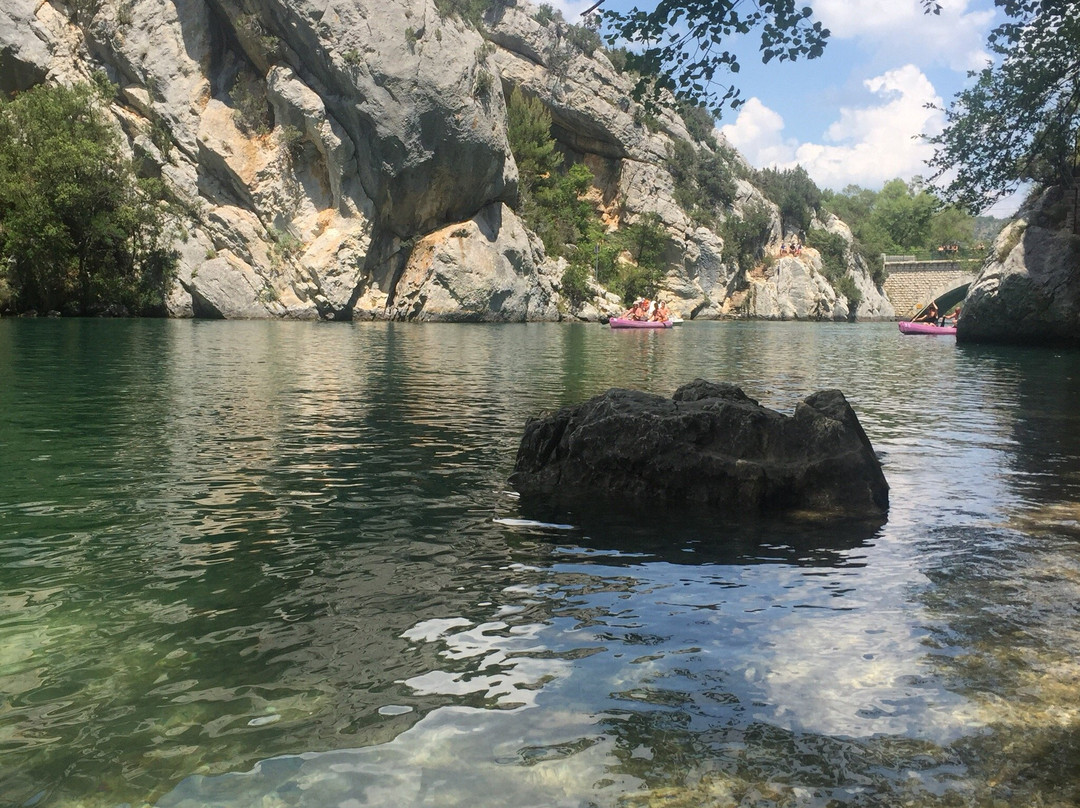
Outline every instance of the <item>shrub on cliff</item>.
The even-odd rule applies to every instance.
[[[549,254],[557,257],[566,255],[586,240],[591,225],[597,217],[592,205],[582,198],[592,184],[592,174],[583,164],[576,164],[563,172],[563,155],[556,150],[556,144],[550,133],[551,121],[550,115],[538,99],[525,97],[516,87],[509,97],[507,112],[509,144],[518,166],[520,181],[520,211],[527,226],[541,237]]]
[[[620,295],[627,305],[638,298],[655,298],[667,268],[666,253],[670,244],[670,238],[658,215],[652,212],[641,215],[636,221],[605,237],[606,250],[601,249],[601,258],[599,279],[610,289]]]
[[[703,149],[699,150],[685,140],[674,140],[668,148],[668,158],[667,167],[674,181],[674,198],[677,203],[696,223],[710,225],[714,222],[717,210],[731,206],[737,194],[737,187],[734,170],[730,164],[730,156],[723,151],[713,152]]]
[[[715,136],[716,119],[706,106],[689,102],[684,100],[677,103],[677,109],[685,125],[688,132],[696,142],[703,143],[714,149],[719,148]]]
[[[246,73],[241,73],[236,78],[230,89],[230,95],[234,106],[233,119],[237,126],[250,136],[261,136],[269,133],[271,126],[270,107],[267,99],[265,81],[259,77]]]
[[[121,154],[118,136],[98,107],[105,100],[101,87],[39,86],[8,101],[0,100],[0,270],[18,309],[61,310],[85,314],[117,303],[139,314],[159,311],[175,271],[175,255],[164,245],[164,219],[159,205],[163,192],[160,181],[137,180],[128,161]]]
[[[853,307],[861,301],[861,293],[848,272],[847,261],[848,242],[840,235],[821,229],[812,229],[807,232],[805,242],[807,246],[818,250],[822,260],[822,273],[837,293],[845,296]]]
[[[583,164],[575,164],[562,171],[563,158],[550,134],[551,116],[538,99],[526,97],[515,87],[507,104],[508,139],[519,169],[520,195],[519,208],[525,224],[542,238],[549,255],[568,259],[570,266],[563,277],[564,290],[573,303],[581,303],[588,295],[587,277],[594,270],[598,281],[629,302],[636,297],[655,295],[666,269],[665,253],[669,242],[667,233],[657,214],[645,214],[635,222],[612,233],[606,231],[593,204],[585,198],[594,177]],[[630,261],[619,260],[628,254]]]
[[[783,170],[769,168],[759,171],[756,177],[758,186],[765,196],[777,204],[785,225],[801,230],[807,230],[815,213],[819,211],[822,201],[822,192],[801,166]]]
[[[564,271],[561,279],[563,295],[576,305],[580,304],[590,296],[590,290],[588,281],[589,275],[588,267],[581,263],[571,263]]]
[[[483,18],[490,8],[500,5],[510,5],[497,0],[436,0],[435,4],[442,17],[458,17],[470,23],[477,28],[483,27]]]
[[[741,218],[731,213],[719,226],[716,231],[723,241],[722,260],[726,263],[734,263],[744,272],[752,268],[758,260],[772,232],[772,215],[766,206],[759,204],[747,206]]]

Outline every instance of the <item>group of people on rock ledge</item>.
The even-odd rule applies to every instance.
[[[935,303],[931,302],[927,309],[913,319],[912,322],[922,322],[940,326],[956,326],[959,320],[961,312],[960,307],[957,307],[952,314],[941,315]]]
[[[638,299],[621,317],[629,320],[662,322],[671,319],[671,314],[665,302],[646,299]]]

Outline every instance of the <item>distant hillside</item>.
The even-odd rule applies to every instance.
[[[975,240],[990,246],[1001,231],[1012,219],[998,218],[991,216],[975,216]]]

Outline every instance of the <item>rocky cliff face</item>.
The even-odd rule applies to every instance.
[[[856,310],[826,282],[814,251],[780,260],[768,270],[741,269],[725,254],[722,236],[693,222],[677,203],[667,157],[673,141],[691,139],[678,115],[660,114],[650,127],[630,94],[630,84],[599,51],[590,56],[567,40],[565,23],[539,23],[528,6],[502,8],[486,19],[484,34],[426,0],[68,0],[6,0],[0,14],[0,92],[11,93],[45,81],[75,82],[103,69],[120,90],[110,108],[143,174],[161,176],[184,210],[175,225],[181,272],[168,304],[175,316],[507,320],[597,317],[618,307],[608,295],[573,307],[559,292],[564,263],[550,259],[516,214],[518,172],[507,141],[505,93],[513,86],[542,101],[553,117],[552,132],[569,161],[585,162],[595,176],[594,201],[611,228],[655,212],[672,238],[664,292],[680,315],[831,319],[892,317],[892,308],[855,257],[850,257],[849,273],[863,297]],[[768,209],[772,223],[760,251],[775,254],[785,235],[776,206],[747,181],[739,179],[737,197],[724,215],[741,219],[753,206]],[[851,238],[841,222],[822,224]]]
[[[1073,234],[1072,192],[1067,194],[1060,188],[1051,188],[1000,233],[989,258],[965,298],[957,335],[958,341],[1064,345],[1080,345],[1080,236]]]

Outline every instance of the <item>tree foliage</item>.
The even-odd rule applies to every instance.
[[[855,185],[848,186],[841,192],[825,191],[823,197],[825,206],[848,224],[856,238],[875,253],[901,253],[935,249],[939,246],[955,243],[967,248],[974,241],[974,219],[961,209],[943,205],[942,201],[924,185],[917,181],[910,183],[900,179],[889,180],[878,193]]]
[[[100,88],[84,85],[72,87],[42,85],[0,104],[0,269],[20,309],[62,310],[83,314],[117,303],[137,312],[150,312],[161,306],[174,272],[175,255],[164,246],[163,215],[158,205],[164,190],[159,181],[137,180],[128,161],[121,156],[118,137],[99,109],[103,99]]]
[[[992,31],[987,42],[996,60],[973,76],[975,83],[957,95],[947,111],[943,133],[929,139],[937,148],[930,164],[942,199],[976,213],[1029,180],[1041,186],[1053,184],[1074,188],[1080,163],[1080,4],[1055,0],[994,0],[1007,19]],[[747,5],[738,0],[659,0],[651,10],[603,10],[609,46],[624,45],[625,66],[639,74],[634,97],[654,102],[668,91],[690,104],[703,104],[719,115],[725,107],[738,108],[744,99],[730,77],[740,71],[733,40],[757,34],[762,62],[820,57],[830,33],[814,20],[812,9],[789,0],[765,0]],[[939,14],[942,6],[937,0],[919,0],[927,14]]]
[[[822,197],[821,191],[801,166],[795,168],[782,170],[768,168],[758,172],[756,177],[758,186],[766,196],[778,205],[785,226],[801,230],[809,229],[813,215],[820,209]]]
[[[740,217],[732,213],[720,225],[716,230],[723,240],[722,259],[725,263],[735,263],[742,271],[747,271],[753,267],[761,256],[764,247],[772,233],[772,215],[767,207],[761,204],[748,206]]]
[[[704,104],[719,115],[724,107],[737,108],[743,101],[738,87],[717,81],[720,76],[740,72],[739,59],[728,42],[735,37],[758,33],[762,62],[815,58],[823,52],[829,33],[820,23],[812,20],[812,10],[791,0],[763,0],[747,5],[738,0],[660,0],[650,12],[635,7],[629,11],[603,10],[602,17],[608,29],[607,40],[609,45],[629,44],[627,66],[640,74],[634,97],[656,99],[664,89],[695,104]]]
[[[936,253],[940,246],[957,245],[959,256],[970,256],[976,247],[975,219],[962,209],[944,204],[925,184],[918,180],[909,183],[897,178],[886,182],[880,192],[849,184],[842,192],[823,191],[823,205],[850,226],[856,242],[855,246],[873,272],[875,281],[882,282],[880,254]]]
[[[877,198],[872,217],[873,224],[895,245],[902,248],[930,248],[930,225],[940,201],[919,184],[912,186],[899,178],[886,182]]]
[[[538,98],[525,96],[516,86],[511,93],[507,106],[508,139],[518,168],[523,190],[531,192],[535,186],[551,176],[562,163],[563,157],[556,150],[556,144],[551,135],[551,116]]]
[[[606,29],[606,40],[611,47],[622,46],[620,73],[623,68],[634,70],[639,76],[634,93],[637,99],[655,103],[668,90],[679,99],[706,106],[719,117],[725,107],[738,108],[743,102],[740,89],[725,78],[740,71],[740,62],[731,43],[738,38],[757,34],[762,63],[820,57],[831,33],[814,19],[811,6],[791,0],[761,0],[747,4],[740,0],[659,0],[650,11],[635,7],[629,10],[602,9],[598,12]],[[936,0],[919,0],[927,13],[939,14],[942,6]]]
[[[664,277],[667,263],[665,255],[670,244],[670,238],[657,213],[646,213],[633,223],[619,230],[611,239],[612,243],[617,254],[610,268],[610,276],[606,284],[620,293],[626,304],[641,298],[654,298]],[[632,262],[619,261],[619,257],[628,254]]]
[[[674,181],[674,198],[681,208],[700,224],[713,225],[719,210],[730,207],[737,196],[736,174],[732,166],[734,156],[721,149],[714,152],[707,149],[697,149],[689,142],[675,139],[668,148],[668,160],[666,165]]]
[[[563,170],[564,159],[550,133],[551,116],[538,99],[526,97],[516,87],[511,93],[507,104],[508,139],[519,170],[520,197],[519,208],[526,225],[541,237],[549,254],[566,258],[569,265],[562,278],[564,294],[574,303],[581,303],[589,294],[589,275],[595,271],[598,281],[627,300],[655,294],[664,276],[669,238],[657,214],[645,214],[636,221],[613,233],[608,233],[593,205],[585,196],[591,187],[593,176],[583,164],[575,164]]]
[[[550,255],[563,257],[584,239],[595,213],[591,204],[582,198],[592,184],[592,174],[583,164],[575,164],[565,171],[560,170],[564,159],[550,133],[551,117],[539,99],[525,96],[515,87],[507,105],[508,139],[519,169],[520,209],[526,224],[541,237]]]
[[[1052,0],[995,0],[997,5],[1009,18],[991,32],[987,43],[997,60],[973,76],[977,82],[957,95],[946,112],[946,126],[940,135],[929,139],[937,148],[930,163],[944,198],[977,213],[1025,182],[1074,186],[1077,176],[1080,123],[1080,4]]]

